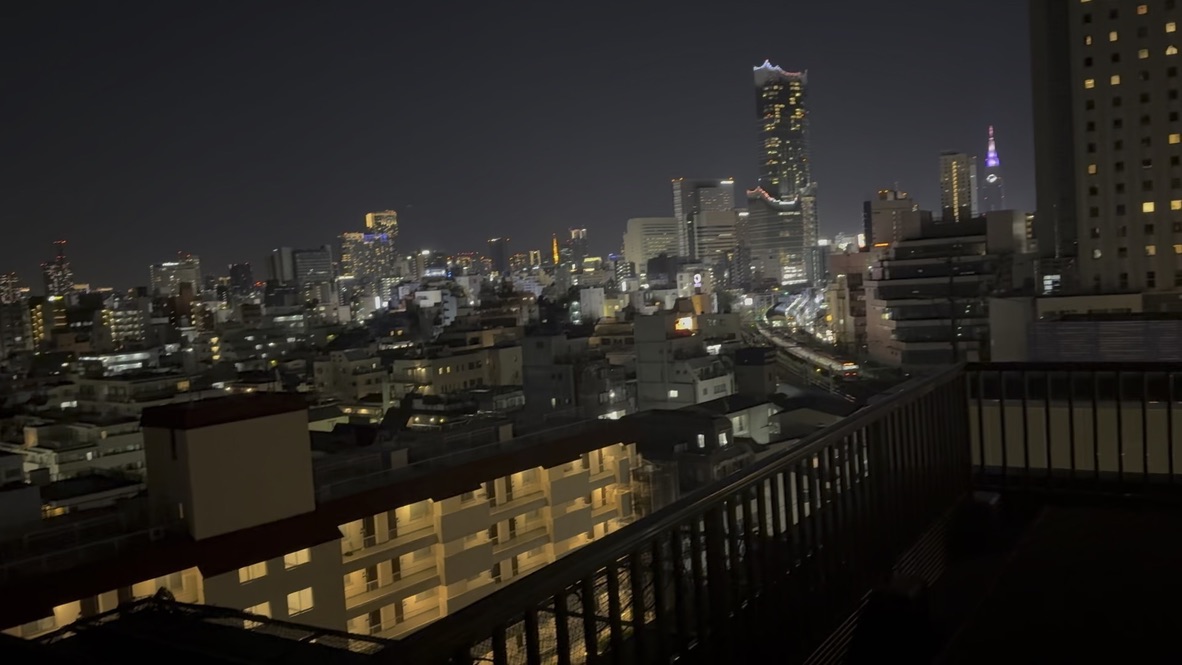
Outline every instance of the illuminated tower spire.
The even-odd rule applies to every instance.
[[[987,151],[985,161],[985,176],[981,188],[982,210],[986,212],[1006,209],[1003,180],[1000,167],[1000,162],[997,151],[993,125],[989,126]]]
[[[1001,167],[997,152],[993,126],[989,126],[988,131],[988,144],[986,160],[986,169]]]

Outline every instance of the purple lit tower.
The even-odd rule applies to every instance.
[[[984,179],[981,188],[981,196],[983,212],[1006,210],[1004,190],[1004,184],[994,134],[994,128],[990,125],[989,132],[987,154],[985,160],[985,170]]]

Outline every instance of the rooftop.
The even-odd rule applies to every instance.
[[[681,411],[700,411],[715,415],[725,415],[753,408],[762,404],[768,404],[770,400],[739,394],[735,394],[698,404],[685,407]]]
[[[307,665],[366,663],[390,645],[388,641],[266,618],[233,610],[172,602],[164,593],[80,621],[32,642],[0,644],[0,658],[10,662],[71,663],[122,663],[135,653],[150,654],[150,660],[251,665],[277,664]]]
[[[227,396],[184,403],[171,404],[148,408],[143,411],[141,422],[143,427],[183,430],[195,429],[245,420],[299,411],[306,411],[308,407],[307,401],[300,395],[278,393],[254,393]]]
[[[43,502],[48,503],[59,502],[90,495],[122,489],[129,489],[144,485],[141,480],[98,474],[89,474],[56,481],[40,487],[40,494]]]

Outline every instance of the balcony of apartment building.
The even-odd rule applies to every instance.
[[[759,662],[1173,662],[1177,642],[1161,608],[1171,606],[1182,575],[1175,561],[1182,538],[1182,410],[1182,364],[974,364],[946,368],[903,385],[835,425],[688,496],[624,529],[602,538],[389,646],[387,656],[420,663]],[[579,501],[563,510],[598,510]]]

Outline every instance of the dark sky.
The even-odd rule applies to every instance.
[[[996,125],[1011,207],[1030,209],[1034,201],[1025,0],[906,0],[679,2],[259,2],[33,3],[34,9],[0,11],[0,225],[0,271],[16,270],[39,290],[38,263],[51,254],[51,240],[65,236],[79,281],[123,287],[147,282],[147,265],[186,250],[200,255],[207,271],[223,271],[229,261],[258,260],[274,245],[315,246],[359,225],[366,210],[397,208],[404,248],[482,249],[488,236],[511,235],[513,251],[546,246],[551,232],[586,225],[595,251],[614,251],[628,217],[671,214],[670,178],[732,176],[749,186],[755,174],[755,129],[751,69],[767,58],[787,69],[809,69],[813,158],[824,234],[859,228],[861,203],[871,191],[896,182],[928,208],[938,208],[937,155],[945,148],[983,153],[988,124]]]

